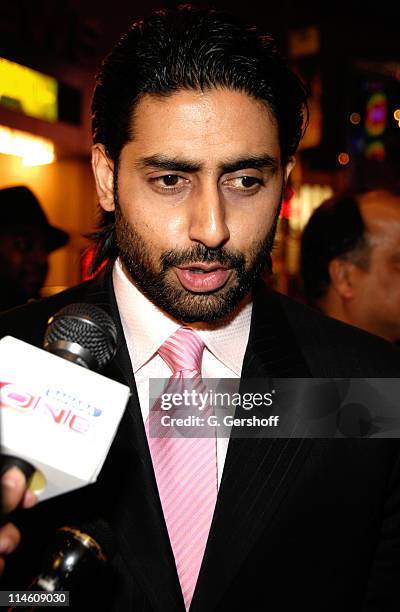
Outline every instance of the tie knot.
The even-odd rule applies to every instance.
[[[201,374],[201,364],[202,354],[205,346],[198,334],[189,328],[181,327],[164,342],[158,350],[158,353],[171,369],[174,374],[184,371],[195,371]]]

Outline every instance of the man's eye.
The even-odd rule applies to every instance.
[[[242,185],[243,187],[248,188],[252,187],[256,184],[261,184],[261,180],[255,177],[249,176],[243,176],[245,177],[241,177]]]
[[[160,191],[168,192],[173,193],[184,188],[188,181],[188,180],[178,175],[174,174],[169,174],[156,177],[151,179],[151,183]]]
[[[252,187],[262,185],[263,183],[262,179],[252,176],[239,176],[241,177],[236,177],[228,180],[227,183],[231,188],[245,190],[250,190]]]
[[[174,175],[170,174],[172,175],[167,175],[160,177],[159,178],[165,186],[175,186],[178,184],[180,176]]]

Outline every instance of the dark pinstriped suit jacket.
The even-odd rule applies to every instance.
[[[283,440],[231,439],[206,552],[192,603],[191,612],[274,611],[297,609],[301,606],[317,611],[398,610],[400,605],[400,446],[397,440]],[[103,374],[130,385],[133,394],[103,469],[96,484],[42,504],[15,516],[23,535],[20,552],[10,559],[2,588],[23,588],[37,571],[42,550],[56,526],[102,515],[114,530],[118,550],[109,576],[99,584],[98,601],[73,598],[73,609],[96,609],[124,612],[183,612],[184,606],[156,486],[135,385],[108,269],[95,279],[53,297],[6,313],[0,318],[0,335],[9,334],[41,347],[47,318],[69,302],[92,302],[109,312],[118,325],[118,348],[116,356]],[[251,331],[243,367],[243,377],[347,377],[391,377],[400,375],[400,353],[385,342],[316,313],[261,286],[255,292]]]

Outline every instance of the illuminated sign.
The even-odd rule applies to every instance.
[[[14,110],[20,111],[26,115],[51,122],[56,122],[58,118],[58,84],[56,79],[26,67],[0,57],[0,104]]]
[[[55,155],[54,144],[50,141],[46,139],[0,125],[0,153],[8,155],[12,155],[21,158],[23,165],[28,166],[36,166],[49,164],[55,161]]]

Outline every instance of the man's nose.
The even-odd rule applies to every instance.
[[[228,226],[226,222],[226,212],[224,202],[217,185],[210,185],[202,188],[200,192],[194,197],[190,209],[189,232],[189,238],[193,241],[201,243],[210,248],[216,248],[221,246],[229,240],[230,234]]]

